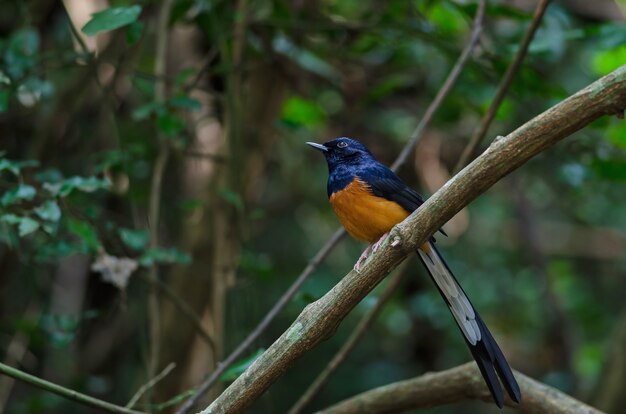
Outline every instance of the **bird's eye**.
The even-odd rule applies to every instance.
[[[344,148],[348,146],[348,143],[344,141],[342,141],[337,144],[338,149],[339,148]]]

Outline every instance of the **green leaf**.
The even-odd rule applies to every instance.
[[[125,245],[132,249],[136,250],[140,250],[144,249],[147,245],[149,240],[149,232],[146,230],[137,230],[122,228],[120,228],[119,231],[120,236]]]
[[[61,215],[61,211],[56,201],[52,200],[48,200],[38,207],[34,209],[35,212],[41,219],[56,222],[60,219]]]
[[[169,113],[167,113],[160,116],[157,121],[157,126],[166,136],[170,137],[174,137],[180,133],[183,129],[185,125],[184,121],[179,117]]]
[[[127,42],[128,45],[133,45],[137,43],[140,39],[142,35],[144,27],[144,23],[140,21],[133,21],[128,27],[126,32]]]
[[[35,197],[36,193],[36,189],[29,185],[21,184],[16,187],[8,191],[4,194],[0,200],[0,204],[3,206],[7,206],[15,203],[19,201],[27,200],[31,200]]]
[[[259,348],[254,354],[247,358],[241,360],[236,363],[223,373],[220,377],[220,381],[232,381],[236,379],[240,375],[260,356],[265,352],[265,348]]]
[[[623,65],[626,60],[626,45],[621,45],[621,46],[608,50],[601,50],[594,54],[592,61],[592,69],[599,75],[604,75],[614,70]]]
[[[79,237],[88,251],[93,252],[97,251],[101,246],[97,233],[95,229],[92,225],[87,222],[74,219],[68,219],[68,228],[71,233]]]
[[[92,15],[92,19],[83,26],[82,32],[89,36],[93,36],[100,32],[110,31],[130,24],[136,21],[141,11],[141,6],[137,5],[127,7],[121,7],[105,9]]]
[[[96,156],[99,160],[95,166],[93,170],[95,174],[100,174],[108,170],[108,169],[123,166],[125,162],[129,161],[131,157],[128,150],[110,150],[108,151],[102,151]]]
[[[83,177],[75,176],[56,183],[46,183],[42,186],[54,196],[67,197],[73,190],[77,190],[85,192],[93,192],[102,189],[108,189],[111,184],[109,180],[105,179],[100,179],[96,177]]]
[[[8,109],[10,96],[9,90],[5,89],[0,89],[0,113],[4,112]]]
[[[326,113],[317,102],[304,99],[305,98],[295,96],[288,99],[284,104],[282,110],[282,121],[290,125],[307,127],[311,128],[319,126],[326,122]]]
[[[47,243],[42,246],[36,253],[35,260],[41,263],[55,263],[61,258],[77,253],[84,253],[85,249],[80,245],[76,243],[71,243],[66,240],[61,240],[57,238],[53,238]]]
[[[626,150],[626,123],[622,121],[621,122],[611,122],[608,127],[603,128],[604,132],[604,136],[611,142],[615,145],[621,148]]]
[[[577,350],[575,354],[575,368],[581,377],[588,378],[596,378],[600,370],[605,356],[604,347],[597,343],[590,343],[580,347]]]
[[[131,117],[135,120],[143,120],[148,118],[153,114],[157,115],[161,115],[165,112],[165,108],[161,103],[157,102],[150,102],[143,105],[134,110]]]
[[[151,266],[156,263],[171,264],[175,263],[186,264],[191,263],[191,255],[182,252],[175,248],[162,248],[158,247],[156,248],[147,250],[140,258],[139,261],[140,265],[145,266]]]
[[[39,170],[34,174],[34,178],[40,183],[53,182],[57,182],[63,180],[63,175],[58,169],[54,168],[48,168],[50,169]]]
[[[597,25],[593,25],[585,29],[587,39],[594,38],[594,49],[612,49],[620,46],[626,43],[626,26],[621,22],[616,21]]]
[[[457,33],[467,25],[466,20],[456,7],[446,2],[439,2],[435,3],[425,11],[425,17],[437,27],[437,32],[445,35],[449,35]]]
[[[4,170],[8,170],[9,171],[16,176],[18,176],[23,168],[28,167],[36,167],[40,164],[36,160],[16,161],[12,161],[4,158],[0,158],[0,172]]]
[[[319,57],[311,51],[298,47],[288,38],[284,36],[277,36],[273,41],[272,45],[275,51],[288,57],[304,69],[328,79],[336,83],[340,82],[342,78],[341,73],[331,65],[324,59]]]
[[[175,82],[176,86],[183,86],[192,76],[196,74],[197,70],[196,68],[190,67],[186,67],[188,68],[181,69],[177,75],[176,74]]]
[[[172,107],[185,109],[190,110],[201,110],[201,103],[196,99],[186,96],[180,96],[178,97],[171,98],[169,102]]]
[[[615,181],[626,181],[626,161],[624,160],[610,159],[612,160],[594,160],[591,165],[596,174],[608,180]]]
[[[219,195],[226,201],[230,204],[234,206],[238,211],[244,211],[244,204],[242,199],[240,195],[234,191],[228,188],[221,188],[219,191]]]
[[[40,44],[40,40],[38,32],[34,27],[25,27],[14,32],[7,42],[6,47],[3,47],[4,51],[3,61],[7,73],[11,78],[16,79],[23,78],[38,61],[37,54]]]
[[[8,214],[4,214],[0,216],[0,222],[4,222],[10,224],[15,224],[19,223],[21,218],[15,214],[9,213]]]
[[[18,174],[19,176],[19,169],[15,166],[13,162],[7,159],[1,157],[0,162],[0,172],[6,170],[10,171],[12,173],[17,176]]]
[[[31,218],[22,216],[18,216],[14,214],[5,214],[0,217],[0,222],[4,222],[10,224],[18,224],[18,229],[19,235],[22,237],[27,235],[35,231],[39,228],[39,223]]]

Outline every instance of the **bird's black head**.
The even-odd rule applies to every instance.
[[[364,145],[358,141],[347,137],[340,137],[322,144],[324,145],[311,142],[307,142],[307,144],[321,151],[324,155],[331,170],[338,165],[356,165],[364,161],[371,160],[373,157],[369,150]]]

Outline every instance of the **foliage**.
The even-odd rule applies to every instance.
[[[170,47],[166,76],[154,75],[156,20],[163,2],[119,0],[80,23],[63,2],[1,2],[0,9],[0,291],[1,332],[7,342],[17,331],[29,336],[27,369],[54,373],[56,363],[69,362],[57,381],[110,401],[127,401],[146,378],[146,364],[150,338],[146,294],[151,288],[138,275],[156,267],[161,281],[181,296],[195,313],[211,319],[215,302],[225,301],[223,315],[204,324],[225,329],[215,336],[224,354],[235,348],[296,277],[338,225],[325,199],[326,166],[320,157],[302,144],[348,134],[363,141],[387,164],[399,153],[467,40],[478,2],[454,0],[303,2],[272,0],[247,3],[243,16],[235,1],[175,0],[166,32]],[[514,367],[576,395],[591,395],[601,378],[612,329],[623,306],[626,212],[626,124],[618,119],[603,119],[538,157],[470,206],[468,215],[450,224],[449,238],[437,237],[445,256],[500,341]],[[410,275],[366,337],[310,408],[321,408],[364,389],[467,361],[468,355],[445,306],[415,262],[410,264]],[[626,29],[616,15],[590,16],[564,1],[552,3],[487,137],[504,134],[596,78],[625,63]],[[533,11],[517,9],[508,2],[490,1],[480,45],[401,176],[426,195],[444,182],[487,106],[531,19]],[[334,336],[290,371],[250,412],[285,412],[348,336],[357,319],[371,307],[376,293],[358,307]],[[364,246],[348,240],[329,257],[253,347],[268,347],[307,303],[323,295],[352,264]],[[162,295],[163,321],[175,321],[161,339],[178,343],[167,357],[180,358],[170,384],[155,389],[151,406],[177,404],[190,393],[179,385],[199,382],[190,369],[196,328]],[[88,411],[18,384],[7,407],[10,412]],[[149,220],[154,168],[164,141],[170,150],[158,203],[162,217],[157,226]],[[251,351],[221,378],[230,382],[259,355]],[[24,315],[25,303],[34,303],[39,316]],[[224,136],[200,137],[216,125]],[[483,412],[483,405],[466,404],[464,412]],[[217,274],[232,269],[234,274],[217,284]],[[166,97],[157,95],[159,81],[165,83]],[[194,37],[181,37],[180,27],[194,32]],[[237,24],[243,24],[244,36],[237,36]]]

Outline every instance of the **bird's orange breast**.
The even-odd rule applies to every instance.
[[[374,195],[366,184],[356,177],[352,182],[343,189],[334,193],[330,197],[330,202],[338,218],[348,233],[354,238],[372,243],[376,241],[384,234],[391,230],[393,226],[406,218],[409,214],[406,210],[396,203]]]

